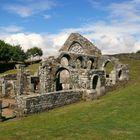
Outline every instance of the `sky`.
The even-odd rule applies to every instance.
[[[101,50],[103,54],[113,54],[120,53],[135,52],[140,49],[140,0],[0,0],[0,39],[4,41],[13,45],[20,44],[25,51],[29,48],[36,46],[42,48],[45,57],[56,54],[57,52],[62,46],[70,34],[70,33],[74,32],[79,33],[90,40],[95,45]]]

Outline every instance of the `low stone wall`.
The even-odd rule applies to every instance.
[[[121,87],[125,87],[127,85],[128,81],[126,80],[122,81],[120,81],[115,84],[115,85],[108,86],[104,87],[106,88],[106,92],[110,92],[120,88]]]
[[[25,95],[27,96],[22,95],[17,97],[17,116],[24,116],[28,114],[31,114],[46,111],[50,109],[68,104],[70,104],[81,100],[83,95],[83,90],[66,90],[64,91],[60,91],[48,93],[33,95]]]

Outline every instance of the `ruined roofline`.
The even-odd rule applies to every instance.
[[[99,49],[90,41],[78,33],[71,33],[69,37],[67,39],[62,47],[59,51],[59,52],[66,51],[64,52],[69,52],[69,51],[71,47],[74,43],[78,43],[81,47],[82,46],[84,53],[89,55],[93,55],[100,56],[102,54],[100,49]]]

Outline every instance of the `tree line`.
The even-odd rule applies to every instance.
[[[41,48],[35,47],[29,49],[25,52],[20,45],[13,45],[6,43],[2,40],[0,40],[0,62],[6,62],[6,63],[10,61],[22,61],[22,62],[29,58],[37,56],[42,56],[43,54],[43,52]]]

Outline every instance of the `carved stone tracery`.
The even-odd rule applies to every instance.
[[[82,47],[79,43],[75,43],[69,48],[69,52],[74,53],[80,54],[84,54],[84,51]]]

